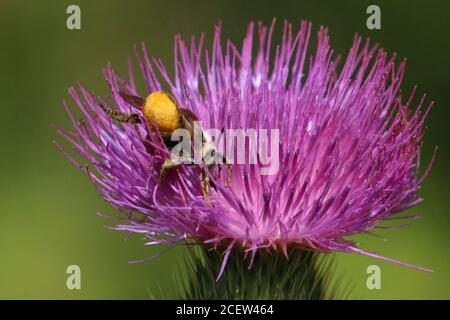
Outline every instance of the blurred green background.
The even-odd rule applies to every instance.
[[[73,167],[52,145],[52,140],[59,139],[51,127],[55,122],[67,127],[68,122],[62,106],[62,98],[68,99],[67,88],[79,81],[97,94],[106,94],[106,85],[100,72],[109,60],[120,73],[125,74],[127,59],[133,56],[133,45],[145,42],[151,55],[161,57],[171,67],[173,36],[180,31],[185,37],[205,32],[210,40],[214,25],[220,20],[224,22],[224,34],[240,45],[249,20],[261,20],[267,24],[275,17],[297,23],[303,18],[312,21],[316,32],[321,24],[329,27],[332,43],[337,53],[346,54],[356,32],[380,42],[387,51],[409,59],[403,89],[409,93],[414,84],[418,84],[420,93],[426,93],[437,103],[428,121],[424,152],[425,161],[429,159],[434,146],[439,146],[438,158],[433,170],[420,193],[427,200],[409,212],[424,214],[424,220],[413,222],[411,227],[399,231],[379,232],[388,242],[367,236],[357,238],[365,249],[372,249],[384,255],[434,269],[434,273],[429,274],[357,255],[336,254],[335,278],[342,277],[352,288],[350,298],[385,299],[450,299],[449,212],[449,140],[450,94],[448,77],[450,73],[449,15],[450,1],[244,1],[82,1],[0,1],[0,88],[1,92],[0,159],[0,298],[103,299],[147,299],[150,292],[161,291],[171,298],[176,286],[171,274],[179,267],[182,249],[175,249],[147,263],[131,265],[127,261],[152,255],[164,248],[146,248],[138,236],[124,242],[125,234],[105,229],[109,221],[96,216],[96,212],[114,213],[113,209],[103,202],[85,174]],[[379,4],[382,11],[382,30],[371,31],[366,28],[366,9],[369,4]],[[367,290],[366,285],[366,267],[372,264],[380,265],[382,272],[382,290]],[[82,289],[70,291],[66,287],[66,267],[71,264],[80,265],[82,275]],[[66,27],[66,7],[77,3],[81,8],[81,31],[69,31]]]

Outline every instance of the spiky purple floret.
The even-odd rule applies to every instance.
[[[215,181],[216,189],[211,191],[214,208],[204,201],[198,176],[198,168],[186,166],[170,174],[165,184],[157,185],[161,162],[170,155],[159,136],[146,125],[119,125],[110,120],[102,111],[96,98],[80,85],[78,91],[70,88],[70,93],[86,119],[77,123],[66,105],[74,130],[61,130],[61,134],[68,139],[77,153],[90,163],[92,170],[82,165],[106,200],[118,209],[139,212],[146,216],[144,220],[130,217],[127,224],[118,225],[115,229],[144,234],[148,239],[147,244],[175,243],[192,240],[225,248],[225,260],[233,246],[241,246],[253,255],[259,248],[280,249],[286,252],[287,246],[298,246],[326,252],[338,251],[355,252],[381,257],[362,250],[343,237],[373,230],[380,221],[419,203],[421,199],[416,194],[423,180],[419,175],[419,155],[423,133],[424,121],[432,105],[425,108],[423,98],[415,110],[411,110],[412,95],[406,102],[402,100],[399,91],[405,68],[405,61],[396,68],[393,57],[357,36],[342,67],[337,69],[337,59],[333,58],[327,30],[322,28],[318,33],[317,49],[311,57],[306,56],[312,25],[304,21],[296,34],[291,25],[285,23],[281,45],[271,48],[273,29],[257,25],[259,44],[256,54],[252,51],[255,25],[251,22],[240,51],[231,41],[221,44],[221,26],[216,27],[212,51],[203,50],[203,36],[198,43],[193,38],[189,46],[178,35],[175,40],[175,76],[172,80],[160,59],[149,60],[145,47],[136,56],[147,87],[147,93],[137,93],[130,61],[129,81],[123,80],[108,66],[104,73],[111,91],[113,104],[103,103],[128,113],[133,109],[119,96],[119,90],[143,96],[166,87],[182,106],[194,112],[207,128],[280,129],[280,171],[274,176],[260,175],[261,165],[232,165],[232,178],[230,186],[226,188],[225,177]],[[158,80],[158,72],[164,83]]]

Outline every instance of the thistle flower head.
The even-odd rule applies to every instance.
[[[303,21],[298,32],[289,24],[285,22],[280,45],[272,45],[273,25],[269,28],[251,23],[241,46],[221,40],[221,26],[216,27],[212,48],[203,50],[203,38],[186,43],[178,35],[175,40],[173,77],[166,69],[161,60],[149,58],[145,48],[136,51],[136,58],[146,85],[146,92],[138,92],[130,61],[129,80],[122,79],[109,66],[103,71],[110,90],[110,98],[102,101],[80,85],[78,90],[70,89],[70,93],[85,119],[77,122],[67,106],[73,129],[59,131],[90,166],[82,165],[67,154],[69,158],[86,171],[106,201],[127,214],[128,222],[115,228],[145,235],[149,244],[167,244],[191,241],[215,246],[225,253],[222,273],[229,253],[236,247],[242,247],[252,258],[259,249],[287,251],[288,246],[325,252],[357,252],[392,261],[361,249],[345,237],[355,234],[371,232],[381,221],[421,202],[416,193],[424,179],[419,174],[419,156],[425,119],[430,107],[422,99],[417,107],[412,106],[413,96],[403,100],[400,89],[406,62],[396,65],[394,57],[356,36],[348,55],[340,64],[330,48],[328,32],[322,27],[317,35],[317,46],[314,52],[308,52],[312,25]],[[210,181],[209,202],[205,200],[199,175],[202,166],[183,165],[169,172],[162,184],[158,181],[163,161],[171,155],[161,136],[151,123],[144,121],[134,124],[117,124],[101,109],[105,107],[124,113],[133,111],[144,118],[142,111],[134,109],[121,92],[144,97],[155,91],[168,91],[179,105],[196,115],[205,129],[276,129],[278,134],[277,156],[278,170],[270,174],[262,174],[267,167],[258,156],[256,163],[234,163],[230,165],[231,180],[223,170],[218,174],[207,171]],[[139,212],[143,216],[138,218],[128,212]]]

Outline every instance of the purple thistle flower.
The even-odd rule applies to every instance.
[[[255,24],[250,24],[241,49],[228,40],[224,46],[221,39],[221,26],[216,27],[212,50],[203,50],[203,39],[186,44],[179,35],[175,39],[174,62],[175,67],[174,78],[170,77],[161,60],[149,58],[144,46],[135,54],[148,90],[144,95],[167,88],[180,105],[196,114],[206,128],[278,129],[280,134],[279,156],[280,170],[274,175],[261,175],[262,164],[231,164],[232,179],[228,186],[225,175],[211,178],[216,186],[209,192],[213,206],[205,201],[198,176],[198,167],[185,165],[168,175],[164,183],[157,184],[162,162],[170,155],[159,134],[145,122],[133,125],[114,123],[101,109],[99,100],[80,85],[78,91],[72,88],[68,91],[84,115],[84,120],[77,122],[64,102],[74,129],[59,131],[90,166],[80,164],[65,152],[70,160],[85,170],[105,199],[119,210],[139,212],[144,218],[138,219],[128,214],[128,223],[118,225],[114,229],[143,234],[148,240],[147,245],[176,243],[191,240],[220,248],[224,253],[221,276],[231,249],[241,247],[253,258],[258,249],[281,250],[287,254],[287,246],[326,252],[355,252],[410,266],[363,250],[344,237],[359,233],[369,233],[382,221],[422,201],[416,194],[429,170],[419,177],[419,157],[425,119],[432,105],[425,107],[424,97],[414,110],[411,106],[415,89],[410,97],[404,102],[399,91],[405,68],[405,61],[395,66],[395,55],[389,58],[387,53],[357,36],[342,66],[338,68],[338,59],[333,57],[327,29],[321,28],[317,36],[317,49],[310,58],[307,53],[312,24],[303,21],[298,32],[294,32],[291,24],[285,23],[281,45],[272,48],[273,23],[270,28],[257,24],[258,45],[256,54],[253,49]],[[120,90],[138,96],[130,61],[128,81],[121,78],[108,65],[104,74],[111,91],[112,103],[103,100],[104,105],[122,112],[129,112],[134,109],[121,97]]]

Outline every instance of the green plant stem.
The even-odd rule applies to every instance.
[[[250,255],[244,260],[242,250],[233,250],[230,255],[224,272],[221,278],[216,281],[222,262],[223,258],[218,251],[205,249],[193,250],[187,256],[188,268],[188,278],[182,289],[182,297],[188,299],[275,299],[316,300],[325,298],[325,288],[327,283],[326,270],[330,268],[330,263],[320,258],[318,253],[296,249],[289,250],[289,260],[279,251],[271,253],[262,250],[256,254],[252,265],[249,270]]]

